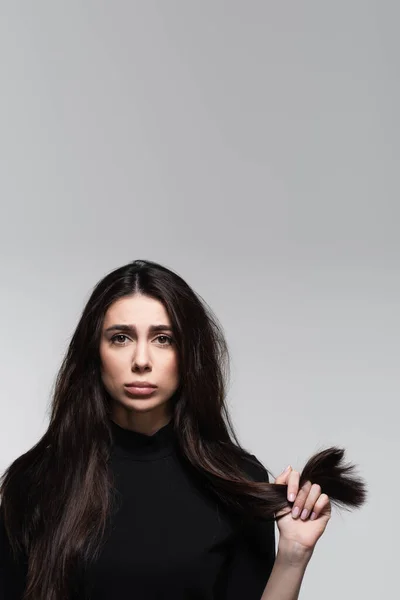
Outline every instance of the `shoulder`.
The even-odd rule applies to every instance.
[[[268,556],[274,559],[275,553],[275,530],[274,519],[255,516],[250,513],[244,515],[240,523],[239,532],[239,538],[243,543],[263,557]],[[260,460],[253,454],[245,452],[241,455],[239,465],[242,471],[253,481],[270,483],[270,478],[268,470]]]
[[[262,462],[253,454],[245,452],[239,457],[239,466],[244,473],[252,480],[258,482],[270,482],[269,472]]]

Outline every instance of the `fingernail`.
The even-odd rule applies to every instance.
[[[310,519],[310,520],[314,520],[316,517],[316,513],[314,512],[312,512]]]
[[[293,493],[292,492],[289,496],[289,500],[290,502],[294,502],[295,498],[295,494]]]
[[[290,466],[289,464],[283,472],[284,473],[285,473],[291,468],[291,464]]]
[[[292,513],[293,518],[297,518],[299,514],[300,510],[299,507],[296,506],[293,510]]]
[[[301,515],[301,519],[304,520],[306,519],[308,514],[308,510],[306,509],[304,509]]]

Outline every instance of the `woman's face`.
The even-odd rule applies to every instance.
[[[174,342],[170,319],[164,306],[160,301],[140,294],[136,294],[116,300],[108,309],[104,319],[99,351],[102,371],[102,381],[113,400],[112,415],[115,421],[122,425],[141,414],[149,412],[159,420],[166,416],[170,416],[170,407],[168,401],[176,390],[179,384],[177,349]],[[131,382],[148,382],[156,387],[151,393],[139,394],[137,390],[127,387]]]

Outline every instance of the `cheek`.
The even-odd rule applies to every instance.
[[[123,369],[124,362],[121,356],[117,356],[113,353],[108,353],[106,350],[100,353],[103,377],[104,376],[112,379],[118,376],[118,375]]]
[[[168,374],[170,378],[177,378],[178,376],[178,360],[176,355],[171,356],[167,358],[169,359],[165,362],[164,369],[165,367],[165,372]]]

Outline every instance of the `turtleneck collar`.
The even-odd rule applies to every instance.
[[[174,451],[175,438],[173,418],[167,424],[163,426],[153,434],[149,435],[124,428],[110,420],[115,452],[133,460],[155,460],[169,455]]]

